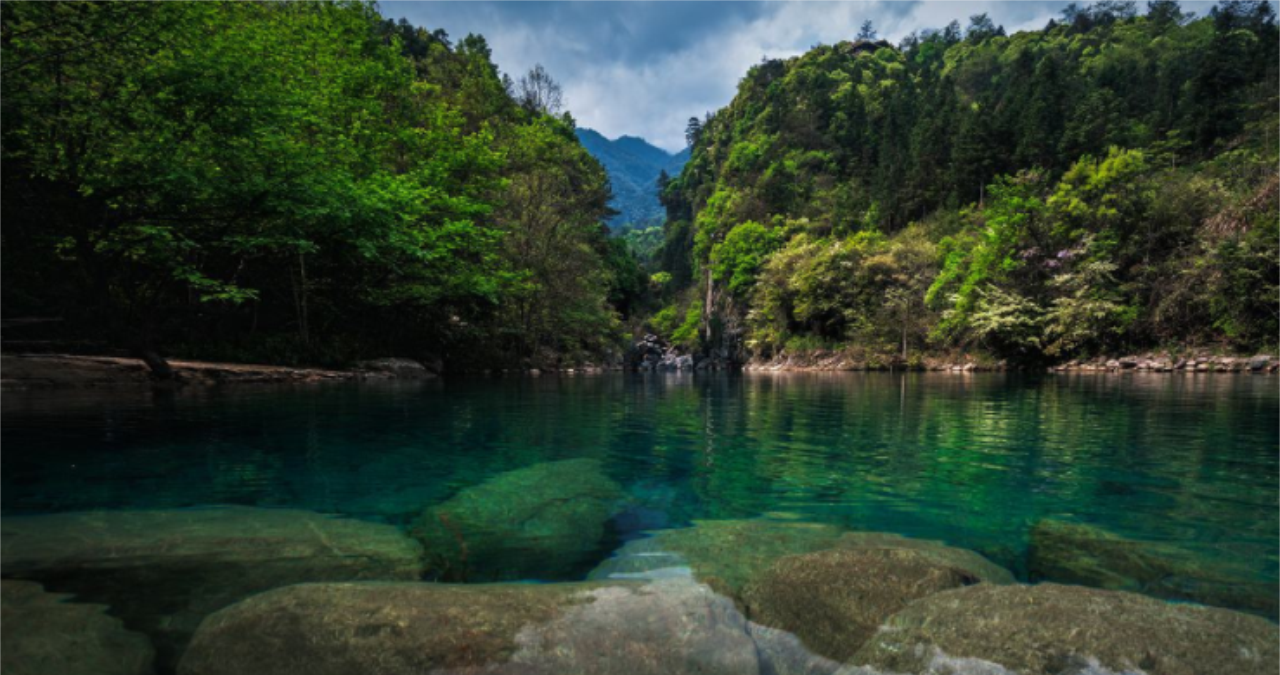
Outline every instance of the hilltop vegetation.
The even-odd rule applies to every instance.
[[[1277,26],[1266,2],[1221,2],[1205,17],[1186,16],[1175,1],[1156,1],[1140,16],[1134,3],[1108,2],[1069,8],[1042,30],[1008,35],[982,14],[970,24],[910,35],[897,47],[869,40],[820,46],[794,59],[765,61],[749,70],[730,106],[691,127],[692,158],[661,196],[669,214],[658,258],[667,306],[649,323],[686,346],[725,346],[760,356],[816,347],[854,348],[907,360],[929,351],[976,350],[1020,362],[1041,363],[1117,350],[1194,344],[1244,350],[1273,346],[1280,327],[1277,284],[1280,268],[1277,222]]]
[[[341,363],[380,355],[443,356],[450,363],[529,364],[598,357],[614,347],[621,316],[643,281],[624,244],[609,238],[602,223],[610,196],[605,171],[576,141],[573,118],[559,109],[559,89],[541,68],[516,81],[500,76],[483,38],[471,35],[453,44],[447,35],[381,19],[372,4],[353,2],[285,3],[119,3],[56,2],[3,4],[3,306],[6,317],[61,317],[61,338],[87,338],[138,352],[281,363]]]
[[[683,346],[766,356],[789,350],[836,347],[907,360],[929,352],[975,351],[1030,364],[1164,345],[1243,350],[1274,347],[1279,329],[1277,26],[1267,2],[1221,2],[1205,17],[1190,17],[1171,0],[1159,0],[1140,16],[1133,2],[1071,7],[1043,30],[1008,35],[983,15],[889,45],[865,25],[862,38],[751,67],[731,105],[688,126],[689,162],[678,175],[634,139],[614,141],[613,180],[584,147],[598,140],[562,109],[559,85],[540,67],[514,80],[498,72],[484,38],[450,36],[383,19],[369,3],[5,3],[2,8],[4,318],[56,318],[53,338],[142,354],[275,363],[341,364],[379,356],[441,357],[455,367],[553,366],[616,355],[625,327],[653,329]],[[667,218],[659,230],[642,187],[617,177],[638,166],[651,173]],[[608,236],[613,197],[633,225],[622,238]]]

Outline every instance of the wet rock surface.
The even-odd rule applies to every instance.
[[[1014,576],[1006,569],[992,562],[978,553],[968,549],[953,547],[937,540],[917,539],[890,533],[854,531],[843,533],[836,545],[840,548],[849,549],[904,549],[909,550],[937,565],[949,566],[971,575],[980,581],[997,584],[1011,584],[1015,582]]]
[[[695,521],[694,527],[657,531],[649,538],[630,541],[591,572],[590,579],[659,578],[682,574],[690,575],[721,593],[739,600],[747,585],[783,557],[831,549],[873,549],[894,548],[915,550],[935,563],[960,569],[979,579],[995,583],[1012,583],[1014,579],[1009,572],[972,551],[950,547],[938,541],[913,539],[888,533],[848,531],[836,526],[814,523],[749,519]]]
[[[1173,600],[1184,600],[1256,613],[1274,620],[1277,616],[1280,586],[1257,579],[1256,572],[1237,562],[1207,560],[1191,551],[1167,544],[1128,539],[1094,526],[1053,520],[1042,520],[1032,529],[1029,566],[1032,579],[1078,584],[1106,589],[1131,591]]]
[[[1094,673],[1144,673],[1148,675],[1198,675],[1228,673],[1236,675],[1275,675],[1279,658],[1280,628],[1263,619],[1227,610],[1166,602],[1136,594],[1053,584],[1002,586],[982,584],[922,597],[895,615],[851,658],[850,663],[892,672],[929,673],[1017,673],[1021,675],[1052,675]]]
[[[354,370],[364,373],[366,377],[382,377],[409,380],[432,379],[438,376],[439,371],[430,369],[423,363],[415,360],[403,358],[384,358],[358,362]]]
[[[684,372],[733,369],[737,366],[728,349],[712,349],[705,353],[688,354],[682,353],[681,349],[668,343],[655,335],[647,334],[630,346],[623,357],[623,365],[626,370],[647,371]]]
[[[794,633],[813,651],[827,657],[843,661],[851,657],[885,620],[914,600],[942,591],[979,583],[978,577],[966,571],[939,563],[921,551],[903,548],[868,548],[864,549],[835,549],[782,558],[744,590],[744,602],[753,621]]]
[[[126,630],[120,620],[106,615],[104,606],[67,602],[68,595],[48,593],[37,583],[13,580],[0,581],[0,670],[6,675],[150,675],[155,652],[145,636]]]
[[[629,542],[589,573],[591,579],[659,578],[685,571],[720,593],[737,598],[748,583],[783,556],[831,548],[843,532],[840,528],[823,524],[758,520],[713,520],[695,522],[693,527],[658,531],[650,537]]]
[[[228,507],[185,510],[92,512],[4,518],[0,526],[0,564],[6,577],[39,581],[52,591],[76,593],[78,599],[105,604],[131,628],[149,634],[156,645],[161,666],[170,665],[204,616],[257,592],[300,582],[378,579],[409,580],[421,577],[421,548],[393,526],[330,517],[306,511]]]
[[[600,548],[608,519],[618,510],[624,491],[603,473],[601,463],[590,458],[545,463],[501,474],[479,485],[464,489],[444,503],[426,509],[409,532],[425,546],[428,577],[451,581],[481,581],[560,578],[566,571],[587,564]]]
[[[140,359],[126,357],[55,354],[5,354],[0,359],[0,369],[3,373],[0,389],[9,390],[44,389],[100,389],[148,387],[155,383],[146,364]],[[400,359],[389,359],[368,363],[373,365],[364,369],[344,370],[182,360],[167,361],[173,373],[173,384],[206,385],[239,384],[306,384],[324,382],[400,379],[428,379],[435,376],[419,363]]]
[[[1209,353],[1193,353],[1177,356],[1166,352],[1118,357],[1099,357],[1091,359],[1077,359],[1058,364],[1051,369],[1058,372],[1102,372],[1137,371],[1163,373],[1209,373],[1276,372],[1276,361],[1268,355],[1259,355],[1254,357],[1217,355]]]
[[[0,391],[21,391],[25,389],[66,389],[148,387],[153,383],[150,370],[142,360],[116,356],[91,356],[35,354],[31,355],[0,355]],[[398,376],[386,370],[328,370],[317,368],[290,368],[286,366],[239,364],[223,364],[219,362],[174,360],[168,362],[175,384],[195,384],[200,387],[215,384],[311,384],[325,382],[356,382],[367,379],[392,379]]]
[[[707,673],[729,675],[831,673],[837,664],[808,654],[797,642],[768,631],[755,631],[731,603],[703,585],[677,580],[649,583],[479,584],[475,585],[359,583],[298,585],[256,596],[211,616],[202,626],[178,669],[181,675],[266,675],[276,673],[322,675],[376,672],[382,675],[439,674],[627,674]]]

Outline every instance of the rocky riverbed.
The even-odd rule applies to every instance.
[[[1188,551],[1165,544],[1130,540],[1081,524],[1043,520],[1030,531],[1032,586],[977,552],[933,541],[795,520],[700,520],[687,527],[650,531],[609,553],[613,523],[635,506],[594,460],[577,459],[536,464],[491,477],[423,510],[408,529],[305,511],[240,507],[71,513],[3,518],[0,522],[4,673],[39,675],[93,673],[205,675],[491,673],[624,673],[1030,675],[1203,674],[1274,675],[1280,665],[1280,629],[1265,617],[1275,618],[1276,585],[1257,582],[1247,564],[1207,564]],[[557,575],[564,581],[527,583]]]

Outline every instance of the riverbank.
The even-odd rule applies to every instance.
[[[966,355],[916,357],[908,360],[867,357],[835,350],[815,350],[788,354],[784,353],[770,359],[752,359],[742,366],[744,371],[891,371],[976,372],[1029,371],[1070,372],[1120,372],[1129,371],[1175,373],[1235,373],[1276,374],[1280,369],[1280,360],[1269,354],[1226,356],[1204,352],[1177,354],[1166,352],[1072,360],[1062,364],[1041,368],[1016,365],[1004,361]]]
[[[149,386],[157,384],[147,366],[141,359],[122,357],[57,354],[0,354],[0,390],[16,390],[62,388],[80,389]],[[431,379],[438,375],[418,362],[405,359],[384,359],[362,362],[352,369],[342,370],[181,360],[168,361],[173,373],[172,384],[183,385],[257,384],[290,384],[347,381],[403,379]]]
[[[349,370],[182,360],[168,361],[174,376],[169,382],[158,382],[142,359],[124,357],[59,354],[0,354],[0,390],[63,389],[91,389],[164,385],[289,384],[393,380],[425,380],[440,377],[440,373],[416,361],[398,358],[361,362]],[[1142,372],[1204,374],[1212,373],[1275,374],[1280,370],[1280,359],[1269,355],[1237,356],[1151,354],[1075,361],[1037,370],[990,359],[959,357],[926,357],[905,362],[859,358],[843,352],[817,350],[778,356],[772,359],[752,359],[739,367],[743,372],[879,372],[902,371],[935,372]],[[519,370],[469,370],[460,372],[488,375],[596,374],[624,369],[663,372],[685,372],[734,369],[727,360],[675,355],[656,363],[630,364],[626,368],[594,366]]]

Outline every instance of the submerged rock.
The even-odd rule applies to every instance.
[[[1197,675],[1228,673],[1235,675],[1275,675],[1279,656],[1280,628],[1260,618],[1226,610],[1168,603],[1136,594],[1046,583],[1035,586],[999,586],[984,584],[938,593],[916,601],[891,618],[850,660],[854,664],[895,672],[926,673],[961,672],[1004,672],[1004,668],[1022,675],[1060,675],[1064,673],[1144,673],[1148,675]],[[950,671],[942,668],[948,664],[968,664]]]
[[[310,581],[409,580],[421,577],[421,548],[392,526],[331,517],[307,511],[230,507],[177,510],[92,512],[4,518],[0,525],[0,566],[5,576],[39,581],[52,591],[71,592],[83,599],[106,604],[132,628],[150,634],[156,644],[162,666],[171,663],[204,616],[252,594],[285,585]]]
[[[461,581],[563,578],[585,563],[601,546],[606,524],[623,497],[621,488],[604,474],[598,459],[576,459],[539,464],[499,475],[479,485],[465,489],[442,504],[428,508],[411,528],[409,533],[424,544],[429,575],[445,580]]]
[[[1188,600],[1204,604],[1254,612],[1275,619],[1277,615],[1280,586],[1258,580],[1252,571],[1234,563],[1210,561],[1192,552],[1172,545],[1128,539],[1093,526],[1045,519],[1032,528],[1029,567],[1033,579],[1079,584],[1113,590],[1133,591],[1167,599]]]
[[[911,549],[939,564],[948,565],[967,572],[981,580],[997,583],[1013,583],[1013,575],[974,552],[948,546],[938,541],[913,539],[889,533],[851,532],[832,525],[804,522],[751,519],[744,520],[695,521],[694,527],[654,532],[652,537],[629,542],[589,574],[590,579],[650,578],[673,575],[682,569],[719,592],[739,600],[746,586],[783,557],[831,549]]]
[[[837,544],[838,548],[857,549],[906,549],[914,552],[938,565],[950,566],[974,576],[979,581],[997,584],[1011,584],[1015,582],[1013,574],[1003,567],[992,562],[980,554],[971,550],[950,546],[938,540],[917,539],[890,533],[854,531],[843,534]]]
[[[652,537],[630,541],[588,575],[590,580],[662,577],[682,568],[720,593],[737,599],[747,584],[783,556],[822,550],[833,546],[843,532],[840,528],[824,524],[759,520],[694,521],[694,527],[656,531]]]
[[[978,583],[980,578],[969,572],[940,563],[926,553],[908,548],[870,548],[866,549],[835,549],[782,558],[744,591],[744,600],[753,621],[794,633],[812,650],[824,656],[843,661],[852,656],[882,622],[914,600],[942,591]]]
[[[63,602],[70,596],[45,592],[38,583],[13,580],[0,581],[0,642],[4,643],[0,655],[0,670],[6,675],[147,675],[152,672],[154,650],[145,636],[126,630],[120,620],[106,615],[104,606]]]
[[[379,675],[460,674],[464,673],[585,675],[694,673],[740,675],[760,673],[831,673],[837,664],[811,656],[794,641],[766,631],[758,644],[751,627],[730,601],[691,581],[644,583],[479,584],[475,585],[367,583],[297,585],[256,596],[207,618],[180,664],[179,675],[265,675],[284,672],[312,675],[340,675],[376,671]]]

